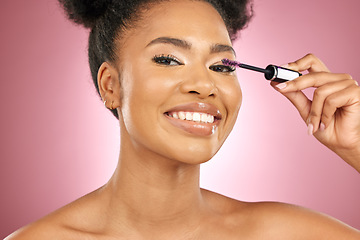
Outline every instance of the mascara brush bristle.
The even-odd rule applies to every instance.
[[[238,66],[241,64],[239,63],[238,62],[227,59],[223,59],[221,60],[223,64],[230,66]]]

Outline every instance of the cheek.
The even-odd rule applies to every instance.
[[[226,107],[227,114],[227,118],[224,124],[226,125],[225,129],[224,136],[228,136],[230,133],[237,119],[238,113],[241,106],[242,100],[242,94],[240,86],[237,79],[235,79],[233,83],[228,85],[226,88],[223,88],[221,93],[222,99]]]
[[[221,91],[222,99],[227,107],[228,107],[227,112],[228,110],[229,115],[233,115],[237,116],[237,114],[240,108],[242,101],[242,92],[238,81],[236,77],[232,82],[226,85]]]
[[[123,75],[123,79],[122,83],[123,87],[123,100],[121,109],[122,115],[127,131],[132,135],[146,134],[145,130],[149,128],[153,128],[159,120],[161,113],[161,107],[168,98],[172,88],[173,88],[172,81],[166,81],[165,76],[162,75],[150,68],[143,67],[140,69],[133,68],[133,71]]]

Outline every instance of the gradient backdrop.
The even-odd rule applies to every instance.
[[[112,174],[117,162],[119,139],[118,123],[104,107],[93,89],[87,63],[87,31],[68,22],[54,0],[2,0],[0,11],[1,124],[0,171],[1,202],[0,207],[0,238],[38,218],[103,185]],[[201,185],[206,188],[244,201],[281,201],[297,204],[329,214],[355,227],[360,229],[360,175],[327,149],[306,133],[306,126],[290,103],[270,87],[260,74],[239,69],[238,73],[243,92],[243,103],[236,126],[226,143],[214,159],[202,167]],[[360,13],[360,2],[356,0],[331,1],[325,0],[303,0],[299,1],[277,0],[255,0],[255,18],[235,44],[239,61],[265,67],[268,63],[282,64],[295,60],[310,52],[316,54],[335,72],[348,72],[356,79],[360,79],[359,57],[360,53]]]

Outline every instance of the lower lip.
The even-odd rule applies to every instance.
[[[194,135],[201,136],[209,136],[213,134],[218,126],[220,121],[215,119],[213,123],[205,123],[190,121],[186,120],[176,119],[165,114],[165,116],[170,123],[174,126],[184,131]]]

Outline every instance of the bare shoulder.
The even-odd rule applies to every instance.
[[[66,234],[63,227],[57,224],[45,221],[40,220],[35,222],[21,228],[10,235],[3,240],[32,240],[39,239],[37,240],[48,239],[66,239]]]
[[[207,191],[206,194],[211,196],[212,201],[215,205],[227,218],[238,231],[234,229],[232,231],[244,237],[244,228],[249,239],[265,239],[269,240],[274,239],[278,240],[281,239],[327,239],[335,239],[360,240],[360,231],[353,228],[329,216],[301,207],[289,204],[274,202],[246,202],[240,201]]]
[[[283,236],[287,239],[346,239],[350,240],[355,239],[360,240],[360,231],[353,228],[338,220],[324,214],[301,207],[289,204],[274,202],[261,202],[259,203],[251,203],[249,206],[254,218],[258,219],[257,224],[266,231],[269,236],[273,236],[275,240],[277,236]]]
[[[91,193],[69,204],[32,223],[21,228],[8,236],[3,240],[46,240],[51,239],[55,240],[59,239],[63,240],[70,239],[93,239],[94,231],[102,227],[102,226],[91,221],[96,218],[97,212],[101,211],[98,206],[97,202],[96,191]],[[87,230],[91,229],[91,231]]]

